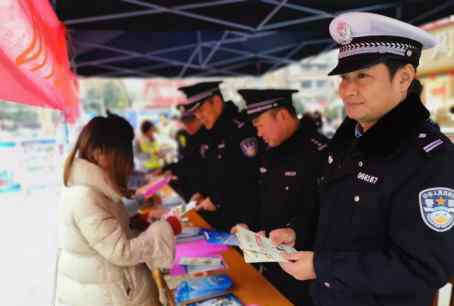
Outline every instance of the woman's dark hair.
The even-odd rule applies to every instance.
[[[73,163],[76,157],[87,160],[92,163],[96,164],[95,154],[98,150],[106,156],[112,165],[110,169],[105,169],[111,181],[121,194],[125,194],[127,190],[127,183],[128,177],[133,169],[133,155],[132,142],[134,138],[134,130],[127,120],[117,115],[110,114],[106,117],[95,117],[88,122],[83,128],[77,140],[74,148],[65,161],[64,172],[64,183],[67,187]]]
[[[393,79],[398,70],[408,64],[412,65],[414,68],[416,72],[417,68],[414,63],[407,62],[400,59],[394,58],[390,56],[383,56],[382,60],[380,62],[384,64],[388,69],[390,74],[390,78]],[[423,88],[423,87],[419,80],[415,79],[414,79],[411,84],[408,90],[408,93],[412,93],[418,96],[420,96],[422,92]]]

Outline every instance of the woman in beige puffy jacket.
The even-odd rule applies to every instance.
[[[75,148],[66,161],[64,172],[64,181],[65,185],[60,206],[59,242],[60,252],[58,267],[56,299],[57,305],[72,306],[148,306],[159,305],[158,290],[149,270],[159,268],[169,268],[174,258],[175,239],[170,225],[164,221],[155,222],[145,231],[137,236],[130,231],[127,211],[119,199],[126,194],[127,178],[133,168],[132,140],[135,134],[128,122],[119,116],[111,115],[107,117],[95,117],[84,127],[77,141]]]

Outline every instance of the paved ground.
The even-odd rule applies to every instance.
[[[17,306],[47,306],[51,305],[52,298],[57,244],[57,213],[58,197],[56,188],[32,192],[31,194],[20,193],[5,195],[0,195],[0,240],[2,244],[0,259],[0,284],[2,295],[2,305]]]

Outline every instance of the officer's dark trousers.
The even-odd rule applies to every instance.
[[[301,281],[297,280],[292,276],[288,274],[276,263],[267,263],[263,265],[263,275],[272,283],[274,287],[282,293],[287,299],[295,305],[300,306],[312,306],[314,305],[311,298],[309,288],[310,282],[306,281]]]

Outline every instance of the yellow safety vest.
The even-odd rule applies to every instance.
[[[139,143],[141,151],[144,153],[149,153],[150,157],[147,161],[144,162],[144,167],[149,170],[154,170],[160,168],[163,164],[161,159],[158,155],[159,150],[159,146],[157,142],[156,141],[152,141],[146,140],[148,141],[142,141]]]

